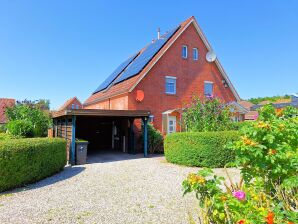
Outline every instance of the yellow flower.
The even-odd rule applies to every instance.
[[[286,127],[285,126],[284,124],[279,124],[279,129],[282,130]]]
[[[263,121],[259,121],[257,125],[258,128],[262,128],[269,129],[270,127],[271,126]]]
[[[265,209],[264,207],[260,207],[259,210],[260,211],[262,212],[266,210]]]
[[[202,184],[200,185],[204,185],[206,181],[207,180],[203,177],[195,174],[189,174],[188,179],[189,183],[192,185],[196,184],[197,183]]]

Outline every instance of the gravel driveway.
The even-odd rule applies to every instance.
[[[142,158],[142,155],[112,154],[104,154],[99,156],[94,156],[89,159],[89,164],[82,166],[65,167],[65,171],[34,184],[0,195],[0,224],[35,223],[88,223],[111,224],[141,223],[184,224],[189,223],[189,215],[197,217],[197,203],[193,194],[182,197],[182,192],[181,183],[189,172],[194,172],[198,169],[168,164],[162,156],[157,156],[149,158]],[[217,169],[216,173],[223,175],[222,169]],[[233,174],[237,176],[237,170],[231,170]]]

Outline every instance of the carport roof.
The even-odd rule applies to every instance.
[[[54,112],[52,114],[52,118],[57,118],[65,116],[70,116],[74,115],[79,116],[89,116],[108,117],[132,117],[136,118],[147,117],[150,115],[150,111],[146,110],[111,110],[93,109],[75,109],[71,110],[65,110]]]

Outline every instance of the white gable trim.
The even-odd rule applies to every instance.
[[[129,90],[129,92],[133,91],[133,90],[146,75],[165,53],[180,36],[190,25],[191,24],[193,23],[197,31],[203,42],[208,50],[209,52],[212,48],[195,19],[192,19],[174,39],[169,43],[167,47],[159,56],[150,67],[148,67],[146,71],[139,79]],[[230,88],[237,101],[239,101],[241,100],[236,90],[231,82],[222,66],[219,61],[218,58],[216,58],[215,63],[225,80],[227,81],[228,85]]]

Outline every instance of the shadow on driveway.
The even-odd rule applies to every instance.
[[[26,191],[40,188],[54,184],[58,182],[63,181],[77,175],[86,169],[84,168],[86,167],[78,166],[68,166],[64,168],[64,170],[58,173],[32,184],[29,184],[23,187],[18,188],[10,191],[4,192],[3,191],[4,194],[21,192],[22,191]]]
[[[98,152],[90,154],[88,154],[87,160],[87,164],[98,163],[104,163],[120,161],[127,160],[143,159],[144,157],[145,156],[141,153],[135,154],[131,154],[120,152],[113,152],[101,151],[103,152]],[[159,157],[163,157],[163,154],[149,154],[147,158]]]

